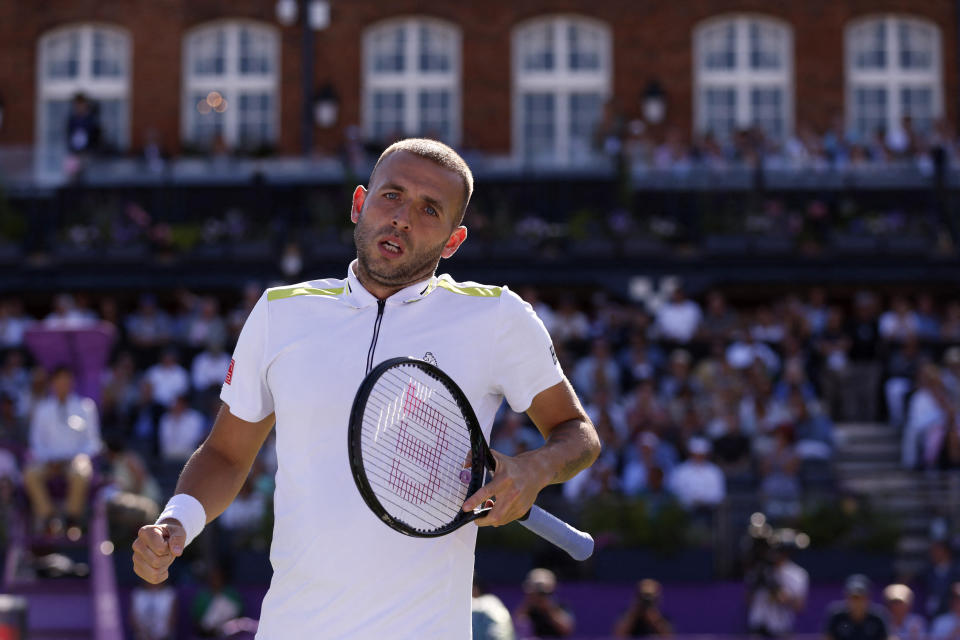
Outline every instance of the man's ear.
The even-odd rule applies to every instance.
[[[358,185],[355,189],[352,199],[351,220],[355,225],[358,222],[360,213],[364,204],[367,193],[367,191],[364,186]]]
[[[448,241],[441,252],[441,258],[447,258],[452,257],[459,247],[465,240],[467,236],[467,228],[464,226],[458,226],[452,233]]]

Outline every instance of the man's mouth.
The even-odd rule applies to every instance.
[[[387,239],[379,243],[379,245],[384,252],[388,254],[398,256],[403,253],[403,249],[401,245],[395,241]]]

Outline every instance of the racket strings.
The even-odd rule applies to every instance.
[[[410,366],[387,371],[371,389],[364,412],[361,441],[363,462],[370,485],[384,509],[393,517],[417,529],[434,530],[444,527],[460,514],[469,486],[461,477],[462,470],[470,466],[472,459],[472,443],[468,426],[459,406],[445,386],[418,368]]]

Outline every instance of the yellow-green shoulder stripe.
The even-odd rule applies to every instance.
[[[502,288],[495,286],[463,286],[448,280],[442,278],[437,280],[437,286],[458,294],[479,297],[500,297],[502,292]]]
[[[268,301],[272,301],[296,296],[305,295],[334,296],[342,294],[344,290],[344,287],[319,289],[300,286],[292,286],[288,287],[275,289],[268,292]]]

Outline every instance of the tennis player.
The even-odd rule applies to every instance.
[[[350,475],[345,434],[352,400],[364,375],[387,357],[414,356],[437,364],[463,388],[488,438],[495,414],[504,397],[514,410],[527,413],[546,439],[541,448],[513,457],[494,452],[497,470],[494,479],[464,502],[464,511],[496,498],[494,507],[478,526],[500,526],[525,515],[544,486],[565,481],[596,460],[600,446],[597,434],[558,364],[548,333],[530,306],[506,288],[454,282],[448,275],[434,275],[441,258],[451,258],[468,235],[462,222],[473,188],[473,176],[463,159],[450,148],[432,140],[406,139],[386,148],[372,171],[368,186],[354,189],[351,212],[357,255],[344,278],[318,280],[266,290],[244,325],[221,394],[223,405],[210,434],[186,464],[174,495],[155,524],[142,527],[133,545],[135,573],[153,584],[167,579],[169,567],[208,522],[220,515],[237,495],[264,440],[276,423],[277,458],[274,535],[271,548],[272,582],[263,602],[258,640],[332,638],[469,638],[476,527],[466,526],[437,539],[405,537],[381,523],[366,506]]]

